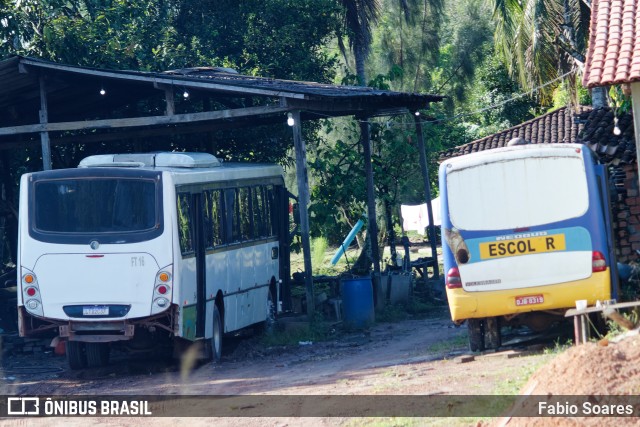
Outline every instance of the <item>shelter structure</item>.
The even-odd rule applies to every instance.
[[[370,117],[415,113],[429,108],[430,103],[442,101],[443,96],[378,90],[365,87],[340,86],[242,75],[230,69],[205,67],[156,72],[113,70],[73,66],[33,58],[16,56],[0,61],[0,150],[20,147],[30,143],[40,143],[44,170],[52,168],[51,147],[57,144],[107,142],[135,137],[142,138],[172,134],[182,134],[287,122],[292,127],[301,218],[301,229],[306,279],[308,310],[313,312],[313,303],[308,211],[309,197],[305,144],[301,128],[302,121],[341,116],[353,116],[366,123]],[[369,232],[376,233],[375,201],[368,126],[361,126],[368,187]],[[207,109],[196,112],[181,113],[176,103],[186,96],[206,100]],[[141,102],[163,106],[156,115],[139,116],[137,110],[127,107]],[[425,151],[420,118],[415,116],[419,148],[422,157]],[[377,239],[373,239],[374,277],[380,273]],[[424,199],[430,204],[430,192],[427,185]]]

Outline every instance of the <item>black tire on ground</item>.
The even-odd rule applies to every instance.
[[[213,334],[211,339],[211,343],[212,357],[214,362],[217,363],[221,362],[222,353],[223,324],[218,306],[214,304],[213,319]]]
[[[277,313],[272,291],[270,289],[267,296],[266,305],[266,319],[262,322],[258,323],[255,327],[255,331],[258,333],[266,333],[268,334],[273,332],[276,326],[277,319],[276,318]]]
[[[73,341],[67,341],[66,346],[66,351],[67,359],[69,366],[72,370],[82,369],[87,367],[87,358],[85,352],[85,343],[81,342]]]
[[[485,349],[498,349],[501,345],[501,338],[500,323],[499,318],[495,317],[491,317],[484,319],[484,341]]]
[[[470,351],[484,351],[484,330],[483,319],[467,319],[468,334],[469,346]]]
[[[108,364],[110,352],[110,348],[108,343],[86,343],[85,348],[87,363],[88,367],[100,367],[104,366]]]

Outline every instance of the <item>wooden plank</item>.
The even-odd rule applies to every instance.
[[[226,110],[214,111],[197,113],[181,114],[170,116],[157,116],[116,119],[108,119],[70,122],[48,123],[8,127],[0,128],[0,136],[7,135],[42,132],[119,128],[152,126],[178,124],[193,122],[210,121],[238,118],[256,115],[265,115],[280,114],[288,111],[288,107],[272,106],[260,106]]]
[[[47,131],[40,132],[43,166],[43,170],[51,170],[52,166],[50,144],[49,135]],[[39,112],[39,119],[41,124],[47,124],[48,120],[48,112],[45,81],[43,76],[39,77],[40,91],[40,96],[41,108]]]
[[[309,200],[308,175],[307,170],[306,147],[302,137],[300,113],[297,109],[291,113],[294,121],[293,127],[293,133],[295,153],[297,185],[298,187],[298,202],[300,213],[300,228],[302,244],[305,274],[307,314],[311,322],[315,309],[315,301],[313,291],[313,282],[312,267],[310,249],[310,234],[308,208]]]

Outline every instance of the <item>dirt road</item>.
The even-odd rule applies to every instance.
[[[448,319],[446,310],[437,310],[433,317],[377,324],[366,332],[342,334],[330,341],[267,349],[258,343],[258,336],[236,343],[236,348],[225,353],[221,364],[203,364],[186,373],[165,362],[115,356],[109,366],[97,370],[69,371],[63,357],[49,354],[31,358],[10,358],[4,361],[4,394],[39,395],[109,395],[114,394],[137,395],[242,395],[251,394],[296,395],[480,395],[517,393],[508,385],[522,382],[548,356],[538,353],[514,357],[514,350],[477,356],[471,361],[462,364],[459,357],[466,354],[466,328],[455,328]],[[308,418],[294,419],[241,419],[244,425],[342,425],[348,420],[335,418],[317,419]],[[92,423],[116,425],[136,424],[135,420],[120,418],[100,418],[82,419],[74,418],[66,421],[85,426]],[[238,425],[239,418],[216,419],[216,425]],[[62,420],[53,418],[37,420],[43,425],[60,425]],[[171,419],[154,418],[154,424],[172,425]],[[190,424],[209,423],[202,419],[190,419]]]

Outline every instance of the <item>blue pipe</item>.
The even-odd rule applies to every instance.
[[[357,234],[363,226],[364,222],[361,217],[354,226],[343,242],[334,256],[331,261],[331,265],[335,265],[343,254],[344,254],[345,248],[349,247],[349,246]]]

